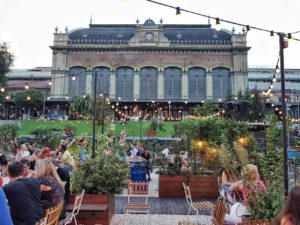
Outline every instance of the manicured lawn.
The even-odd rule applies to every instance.
[[[68,125],[72,125],[76,127],[76,136],[86,135],[91,136],[92,134],[92,121],[69,121],[47,120],[46,121],[40,120],[20,120],[21,126],[22,127],[19,133],[21,135],[29,135],[31,130],[37,127],[43,126],[52,127],[62,128],[62,129]],[[140,137],[140,131],[142,136],[146,136],[146,131],[149,126],[150,122],[146,121],[138,122],[128,121],[125,126],[127,136],[133,136]],[[157,132],[157,136],[162,137],[171,137],[173,130],[173,125],[172,127],[173,122],[164,122],[165,131],[162,132],[160,131]],[[115,128],[116,132],[116,136],[119,136],[122,126],[119,121],[116,121],[116,125]],[[110,121],[107,121],[104,130],[105,134],[108,129],[110,129]],[[98,131],[98,128],[95,129]],[[101,133],[101,126],[100,131]]]

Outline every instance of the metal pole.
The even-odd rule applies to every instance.
[[[299,111],[300,106],[299,95],[297,95],[297,101],[298,105],[297,109],[298,107],[297,112],[298,110],[297,115],[298,120],[300,117],[300,109]]]
[[[43,108],[43,110],[42,115],[44,119],[45,116],[45,102],[46,100],[44,95]]]
[[[93,118],[93,137],[92,154],[92,158],[96,157],[95,156],[95,134],[96,118],[96,105],[97,89],[97,70],[95,70],[94,75],[94,97],[93,101],[94,105]]]
[[[281,86],[282,106],[282,129],[283,143],[284,163],[284,178],[285,196],[289,195],[288,194],[288,174],[287,155],[287,133],[286,114],[286,109],[285,83],[284,64],[284,35],[283,33],[279,33],[279,37],[280,55],[280,64],[281,78],[280,76],[281,82]]]
[[[104,134],[104,113],[105,101],[106,95],[107,94],[103,93],[103,98],[102,113],[102,129],[101,127],[102,131],[101,129],[102,134]]]

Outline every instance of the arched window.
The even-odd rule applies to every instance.
[[[212,70],[212,74],[213,90],[213,99],[218,100],[216,99],[222,98],[226,98],[231,91],[230,70],[229,72],[229,69],[223,68],[216,68]]]
[[[116,74],[116,98],[120,97],[123,99],[130,100],[128,99],[133,99],[133,74],[134,72],[132,68],[128,67],[121,67],[117,69]]]
[[[157,68],[151,67],[145,67],[140,70],[140,99],[147,100],[157,99],[157,82],[158,72]]]
[[[110,75],[110,69],[106,67],[97,67],[93,69],[93,83],[92,81],[93,87],[93,92],[91,93],[94,93],[94,83],[95,75],[97,72],[97,93],[102,93],[109,94]]]
[[[182,77],[182,73],[181,69],[174,67],[169,67],[164,70],[164,95],[165,99],[181,99],[181,87]]]
[[[68,95],[71,96],[77,95],[81,95],[85,94],[86,86],[86,68],[77,66],[73,67],[72,66],[69,70],[69,80]]]
[[[190,100],[199,101],[206,99],[206,80],[205,69],[197,67],[195,67],[188,70],[189,90],[189,98]]]

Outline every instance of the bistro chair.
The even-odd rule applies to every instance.
[[[212,221],[212,225],[223,225],[224,223],[225,217],[227,210],[224,203],[222,198],[220,196],[217,200],[217,202],[215,208],[214,208],[211,220]]]
[[[47,221],[46,225],[57,225],[59,220],[60,214],[64,203],[62,202],[61,201],[58,205],[52,208],[47,209],[45,215],[45,219],[46,217]]]
[[[123,225],[124,225],[126,220],[126,216],[128,213],[132,213],[147,214],[148,216],[148,225],[150,222],[150,206],[148,202],[148,197],[149,183],[147,182],[135,182],[129,181],[128,184],[128,200],[124,207],[124,212]],[[135,201],[133,201],[133,198],[135,198]]]
[[[77,225],[76,215],[79,213],[81,205],[85,191],[84,189],[80,194],[77,194],[74,202],[74,206],[72,212],[67,214],[64,224],[65,225],[71,223],[74,218],[75,225]]]
[[[208,201],[204,201],[194,202],[192,199],[191,193],[190,191],[190,187],[183,182],[183,186],[187,203],[188,203],[189,207],[188,215],[190,214],[190,210],[192,209],[196,211],[196,216],[198,215],[200,210],[205,210],[210,209],[211,211],[214,207],[214,204]]]

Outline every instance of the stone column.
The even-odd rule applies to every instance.
[[[94,88],[93,83],[93,71],[91,70],[87,70],[86,75],[86,83],[85,94],[88,95],[93,96],[93,93],[92,92]]]
[[[212,74],[211,69],[207,69],[206,74],[206,90],[207,100],[212,100],[213,98],[213,91],[212,78]]]
[[[134,72],[134,79],[133,94],[134,99],[139,99],[140,95],[140,71],[137,69],[135,69]]]
[[[66,56],[65,52],[55,52],[53,53],[52,66],[52,70],[51,77],[53,85],[52,84],[51,90],[51,94],[53,98],[60,98],[64,96],[66,94],[68,94],[68,88],[67,90],[68,84],[68,72],[66,66]]]
[[[157,91],[158,91],[157,96],[158,99],[163,99],[164,97],[164,75],[163,70],[160,69],[158,72],[157,88],[158,86]]]
[[[116,97],[116,70],[111,70],[110,75],[110,86],[109,95],[110,99],[115,99]]]
[[[188,83],[188,72],[184,69],[182,73],[182,99],[188,99],[189,95],[188,90],[189,90]]]

